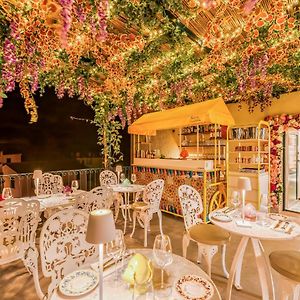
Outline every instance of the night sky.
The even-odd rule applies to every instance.
[[[71,120],[71,116],[80,118],[93,119],[93,110],[82,101],[75,98],[69,98],[65,96],[63,99],[58,99],[53,90],[48,89],[42,97],[34,96],[38,107],[38,122],[34,124],[29,124],[29,119],[24,107],[24,101],[18,91],[13,92],[8,94],[8,98],[4,100],[4,104],[0,111],[0,151],[3,150],[7,153],[14,152],[23,153],[23,160],[59,160],[71,158],[76,152],[80,152],[82,156],[90,153],[96,156],[100,156],[100,148],[97,144],[97,136],[96,127],[92,124],[75,120]],[[129,148],[129,140],[126,131],[123,131],[124,139],[122,145],[122,149],[127,153]]]

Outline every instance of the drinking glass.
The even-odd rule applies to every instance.
[[[120,229],[116,230],[116,234],[114,240],[111,241],[106,244],[106,254],[114,259],[115,269],[115,273],[114,280],[116,283],[118,279],[117,264],[118,260],[121,258],[125,251],[126,247],[125,248],[124,236],[122,230],[118,230]]]
[[[137,178],[135,173],[132,173],[131,176],[131,180],[133,184],[136,182]]]
[[[157,235],[154,242],[153,249],[153,253],[154,259],[156,263],[161,269],[161,280],[160,284],[156,287],[160,290],[166,290],[170,289],[170,286],[165,283],[164,282],[164,270],[166,266],[170,265],[173,261],[172,248],[170,239],[168,235]]]
[[[231,201],[233,206],[234,206],[235,209],[239,207],[240,203],[240,197],[239,192],[235,191],[233,191],[232,196],[232,201]]]
[[[78,181],[76,180],[72,180],[71,185],[72,192],[76,192],[78,190],[79,186]]]
[[[123,183],[126,178],[125,174],[123,173],[121,173],[120,177],[120,181]]]
[[[10,187],[4,187],[2,193],[2,198],[6,200],[7,199],[9,199],[13,197],[12,195],[12,191]]]

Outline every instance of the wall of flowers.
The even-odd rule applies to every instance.
[[[295,115],[285,114],[270,116],[265,119],[270,123],[271,133],[271,175],[270,179],[271,183],[271,201],[272,207],[276,210],[281,209],[283,198],[283,143],[283,136],[284,132],[290,128],[293,128],[299,130],[300,128],[300,114]]]
[[[144,1],[135,0],[0,0],[0,107],[5,103],[6,94],[19,86],[31,122],[37,122],[38,112],[34,99],[35,94],[44,92],[46,86],[53,86],[59,99],[66,94],[71,97],[77,96],[95,111],[94,124],[98,127],[99,143],[111,163],[121,158],[119,129],[132,122],[144,113],[183,105],[222,96],[226,102],[236,102],[247,105],[251,112],[256,105],[263,109],[271,103],[272,98],[284,93],[300,89],[300,25],[299,1],[281,0],[188,1],[176,0]]]

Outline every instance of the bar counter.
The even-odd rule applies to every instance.
[[[204,210],[203,217],[205,219],[209,212],[210,200],[222,183],[220,179],[221,173],[220,169],[208,168],[213,166],[212,161],[190,160],[164,159],[154,159],[134,158],[134,161],[132,165],[133,169],[137,176],[137,183],[142,184],[147,184],[156,179],[162,179],[165,181],[164,190],[161,202],[161,209],[166,212],[180,216],[182,215],[180,203],[178,196],[178,187],[181,185],[186,184],[190,185],[200,192],[202,198]]]

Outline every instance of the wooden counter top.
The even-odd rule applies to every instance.
[[[194,160],[188,159],[184,160],[176,159],[152,159],[138,158],[134,158],[133,166],[148,167],[153,168],[168,169],[184,171],[214,171],[213,166],[213,160]]]

